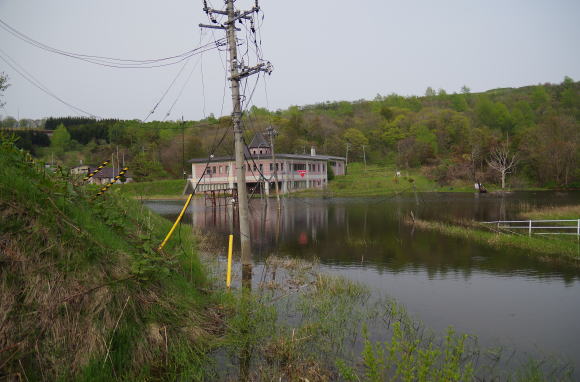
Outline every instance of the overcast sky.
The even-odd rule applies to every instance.
[[[263,81],[258,84],[251,103],[276,109],[325,101],[371,99],[377,94],[423,95],[428,86],[454,93],[467,84],[474,92],[501,87],[514,87],[547,82],[560,83],[566,75],[580,81],[580,0],[426,0],[418,1],[364,0],[300,0],[284,1],[262,0],[260,4],[265,15],[261,30],[263,56],[274,64],[274,72],[266,80],[268,98]],[[192,49],[212,37],[207,31],[202,37],[198,23],[207,21],[200,0],[98,0],[0,0],[0,18],[19,31],[43,43],[63,50],[86,54],[135,59],[146,59],[170,56]],[[101,117],[144,119],[183,66],[179,65],[153,69],[118,69],[102,67],[50,53],[28,45],[0,28],[0,48],[56,95],[75,106]],[[177,100],[169,119],[199,119],[210,113],[221,114],[224,85],[224,70],[217,50],[191,58],[172,88],[150,119],[163,119],[173,102]],[[0,114],[32,118],[79,114],[32,86],[1,60],[0,70],[9,75],[11,86],[5,93],[6,107]],[[227,88],[223,115],[230,113],[231,99]],[[242,9],[251,8],[253,1],[239,0],[235,4]],[[191,77],[179,99],[177,94],[191,72]],[[212,0],[216,8],[224,2]]]

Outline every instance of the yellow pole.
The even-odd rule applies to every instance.
[[[193,196],[193,192],[192,194],[190,194],[184,206],[179,215],[168,234],[167,235],[158,248],[158,250],[161,250],[165,245],[170,238],[174,231],[177,226],[181,220],[185,212],[188,207]]]
[[[227,263],[227,267],[226,284],[227,288],[230,288],[231,282],[231,272],[232,260],[233,240],[233,235],[230,234],[229,237],[228,258]]]

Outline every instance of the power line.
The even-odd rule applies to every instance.
[[[31,74],[28,72],[5,52],[0,48],[0,59],[3,61],[19,74],[27,81],[45,93],[50,96],[79,113],[87,115],[99,119],[103,119],[96,115],[73,105],[65,101],[51,91]]]
[[[103,56],[89,55],[66,51],[49,46],[30,37],[12,27],[0,18],[0,28],[17,38],[37,48],[56,54],[98,65],[107,67],[129,69],[154,68],[167,66],[177,64],[197,54],[217,48],[225,44],[225,38],[200,46],[177,55],[154,59],[141,60],[118,58]]]

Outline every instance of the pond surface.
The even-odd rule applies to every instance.
[[[462,239],[448,237],[439,233],[416,230],[401,221],[413,212],[414,216],[427,220],[450,221],[460,219],[483,221],[501,219],[516,219],[521,211],[535,207],[580,204],[580,192],[517,192],[509,194],[428,193],[408,194],[392,197],[324,199],[292,198],[283,200],[283,210],[279,216],[275,199],[250,201],[254,261],[260,263],[271,254],[311,259],[317,257],[325,271],[342,275],[368,285],[375,294],[388,294],[406,306],[411,315],[440,332],[452,324],[458,331],[476,335],[483,346],[501,346],[537,357],[556,356],[572,362],[578,378],[580,367],[580,269],[561,264],[540,262],[519,250],[497,250]],[[236,219],[232,219],[232,209],[206,207],[203,199],[196,199],[183,220],[222,236],[225,245],[229,232],[236,229]],[[146,201],[146,205],[163,216],[174,220],[182,207],[183,201]]]

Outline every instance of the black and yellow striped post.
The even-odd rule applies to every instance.
[[[107,161],[101,162],[103,163],[92,172],[85,177],[84,176],[83,181],[87,181],[99,172],[111,162],[109,160],[105,160]]]
[[[104,187],[95,195],[95,198],[101,195],[107,191],[111,186],[124,176],[124,174],[128,171],[128,167],[125,167],[120,171],[118,175],[114,177],[115,178]]]

